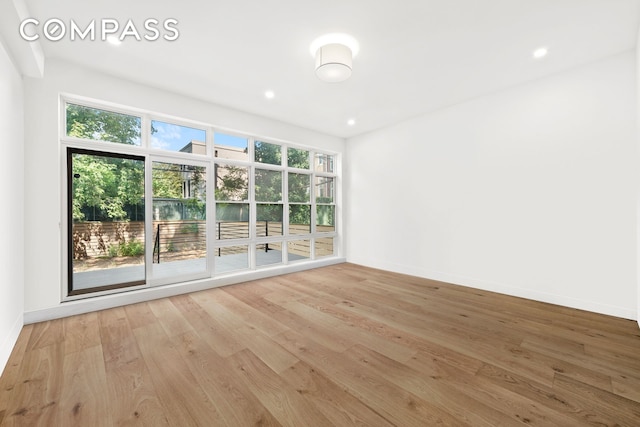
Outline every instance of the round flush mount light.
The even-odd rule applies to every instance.
[[[274,91],[270,90],[267,90],[264,95],[268,99],[272,99],[276,96],[275,95]]]
[[[331,33],[320,37],[313,41],[310,47],[310,52],[315,58],[315,63],[316,75],[322,80],[326,82],[340,82],[350,78],[352,71],[352,58],[358,53],[359,47],[358,42],[351,36],[341,33]]]
[[[540,59],[544,57],[548,54],[548,48],[544,47],[540,47],[535,50],[534,51],[532,55],[534,59]]]
[[[354,126],[356,122],[355,119],[350,119],[347,121],[347,125],[352,126]]]

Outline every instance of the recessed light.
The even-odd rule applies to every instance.
[[[275,93],[271,90],[267,90],[265,93],[265,97],[268,99],[273,99],[275,97]]]
[[[121,44],[122,42],[117,37],[113,36],[108,36],[106,40],[111,44],[116,46]]]
[[[347,122],[348,125],[350,126],[354,126],[356,122],[355,119],[349,119]]]
[[[545,47],[540,47],[533,52],[533,57],[536,59],[540,59],[544,57],[548,54],[548,49]]]

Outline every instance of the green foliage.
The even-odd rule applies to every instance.
[[[108,248],[108,256],[111,257],[121,256],[130,257],[135,257],[140,256],[144,254],[144,247],[142,243],[138,241],[128,241],[130,242],[120,243],[117,245],[110,245]]]
[[[141,203],[144,195],[144,162],[136,160],[81,154],[73,154],[72,184],[73,190],[72,211],[74,220],[94,220],[96,209],[109,218],[115,220],[122,220],[127,219],[127,213],[124,205],[136,205]],[[95,214],[91,217],[87,217],[86,208],[93,208],[89,210]]]
[[[262,169],[255,169],[255,196],[257,201],[264,202],[277,202],[282,201],[282,172]]]
[[[111,257],[115,257],[119,255],[119,245],[110,245],[108,248],[108,256]]]
[[[311,223],[311,205],[290,205],[289,220],[290,224],[302,224],[307,225]]]
[[[277,222],[281,223],[283,220],[283,206],[280,204],[259,204],[256,206],[257,210],[257,221],[264,221]]]
[[[287,156],[288,166],[291,167],[303,169],[309,169],[310,165],[309,158],[309,151],[305,150],[298,149],[292,148],[287,148]]]
[[[247,168],[232,166],[216,166],[216,188],[215,192],[216,200],[235,201],[242,201],[248,199],[248,183]]]
[[[190,222],[181,225],[180,230],[181,233],[195,234],[198,233],[199,229],[198,224],[194,222]]]
[[[87,107],[71,104],[67,104],[66,112],[67,120],[67,135],[74,137],[128,144],[135,144],[139,142],[141,131],[141,119],[138,117]]]
[[[330,226],[335,225],[335,207],[331,205],[318,205],[316,211],[316,219],[317,225]]]
[[[164,198],[181,199],[183,194],[183,181],[182,172],[178,164],[155,162],[153,164],[153,196],[159,198]]]
[[[290,202],[295,202],[310,203],[310,175],[294,173],[288,173],[288,196]]]
[[[278,165],[282,164],[281,159],[282,154],[280,145],[272,144],[259,141],[256,141],[254,146],[255,150],[255,160],[258,162],[268,164]]]

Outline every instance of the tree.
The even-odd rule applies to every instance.
[[[106,156],[83,154],[73,154],[73,182],[72,213],[74,220],[96,219],[105,217],[114,220],[125,220],[129,215],[125,209],[133,206],[136,210],[144,198],[144,161]],[[135,144],[140,138],[140,118],[132,116],[67,103],[67,135],[74,137],[130,144]]]
[[[140,140],[141,130],[141,119],[138,117],[72,104],[67,104],[66,112],[67,116],[67,135],[75,137],[128,144],[133,145]]]

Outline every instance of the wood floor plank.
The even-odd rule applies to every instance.
[[[12,395],[15,389],[16,385],[20,379],[20,367],[25,357],[27,347],[34,325],[26,325],[19,334],[17,341],[5,367],[4,373],[0,378],[0,426],[6,415]]]
[[[58,344],[64,341],[63,319],[57,319],[46,322],[42,322],[34,324],[27,347],[27,351],[31,351],[35,349],[50,346],[48,345]]]
[[[183,295],[172,298],[172,302],[180,309],[183,315],[187,319],[203,340],[221,356],[226,357],[247,347],[246,345],[240,342],[235,334],[227,329],[221,322],[217,320],[217,313],[209,313],[189,295]]]
[[[588,401],[572,396],[572,395],[554,387],[548,387],[539,383],[533,382],[527,379],[495,366],[486,363],[478,372],[478,377],[486,380],[500,387],[518,394],[525,397],[538,404],[541,407],[546,407],[554,410],[575,420],[574,422],[567,422],[566,425],[616,425],[613,417],[603,417],[600,412],[593,410],[593,406]]]
[[[195,333],[187,333],[172,339],[192,373],[198,383],[218,408],[225,425],[232,426],[279,426],[280,424],[268,410],[263,406],[247,384],[241,380],[228,358],[221,357]]]
[[[25,326],[0,379],[0,426],[112,425],[181,426],[201,425],[342,425],[409,426],[441,425],[640,426],[640,330],[635,322],[351,264],[342,264]]]
[[[446,381],[453,375],[449,373],[443,374],[442,369],[435,375],[424,375],[424,372],[413,369],[409,367],[361,345],[357,345],[345,352],[346,357],[369,369],[373,369],[386,379],[401,388],[423,399],[443,411],[453,415],[456,419],[473,426],[492,426],[508,424],[513,421],[509,416],[472,398],[466,394],[453,389]],[[462,372],[457,372],[455,376],[463,376]]]
[[[400,425],[434,425],[438,424],[451,425],[467,425],[467,423],[456,419],[452,416],[402,388],[395,386],[378,374],[369,369],[364,368],[341,354],[325,349],[311,339],[294,332],[290,331],[274,337],[302,360],[320,370],[323,374],[332,378],[353,395],[393,424]]]
[[[159,299],[148,302],[148,307],[158,320],[169,337],[180,335],[193,330],[191,325],[180,312],[180,310],[174,305],[170,299]]]
[[[129,323],[132,329],[134,329],[156,323],[158,320],[151,310],[147,302],[142,302],[144,303],[139,303],[125,306],[124,309],[126,313]]]
[[[309,397],[314,406],[335,426],[394,426],[390,422],[343,389],[317,370],[304,362],[300,362],[281,373],[282,378],[299,393]]]
[[[636,426],[640,424],[640,403],[625,398],[579,381],[564,375],[558,374],[555,379],[553,388],[571,395],[575,398],[580,401],[583,407],[589,407],[597,413],[611,413],[613,421],[622,425]]]
[[[213,299],[218,303],[225,306],[246,323],[250,327],[257,329],[267,336],[272,336],[287,330],[288,327],[278,322],[272,317],[254,308],[229,294],[223,289],[218,289],[218,291],[211,294]]]
[[[134,329],[134,334],[142,355],[149,370],[153,374],[152,379],[154,387],[163,406],[165,415],[170,425],[223,425],[223,420],[215,405],[202,389],[160,324],[154,323]]]
[[[2,426],[48,426],[55,425],[60,409],[60,399],[63,382],[64,343],[60,342],[42,346],[37,346],[31,350],[27,351],[20,367],[19,379],[12,392]],[[29,344],[34,342],[30,339]],[[50,338],[45,340],[51,342]],[[40,334],[38,338],[43,338]]]
[[[104,392],[107,388],[102,347],[98,345],[74,352],[66,354],[64,358],[62,392],[60,398],[55,425],[74,426],[107,426],[112,425],[111,413],[109,400],[105,398]]]
[[[302,426],[330,425],[329,420],[312,404],[300,393],[292,388],[288,387],[282,378],[270,369],[256,356],[249,350],[243,350],[229,357],[234,370],[238,373],[262,404],[282,425],[295,427]]]
[[[107,385],[107,396],[114,425],[124,426],[131,425],[156,426],[167,426],[168,422],[152,381],[151,374],[140,353],[136,339],[130,327],[125,310],[121,307],[110,310],[105,310],[98,313]]]
[[[229,335],[233,335],[236,340],[243,345],[244,348],[249,349],[274,371],[279,372],[295,364],[298,360],[293,355],[286,351],[279,345],[272,340],[261,330],[256,327],[253,323],[245,323],[244,319],[238,313],[238,302],[234,301],[230,307],[218,302],[217,297],[209,299],[202,299],[202,294],[197,294],[192,297],[198,301],[209,314],[215,317]],[[265,329],[269,332],[273,326],[267,326]],[[279,330],[286,330],[287,328],[278,327]],[[250,315],[255,318],[255,312]],[[272,325],[277,324],[272,319]]]

